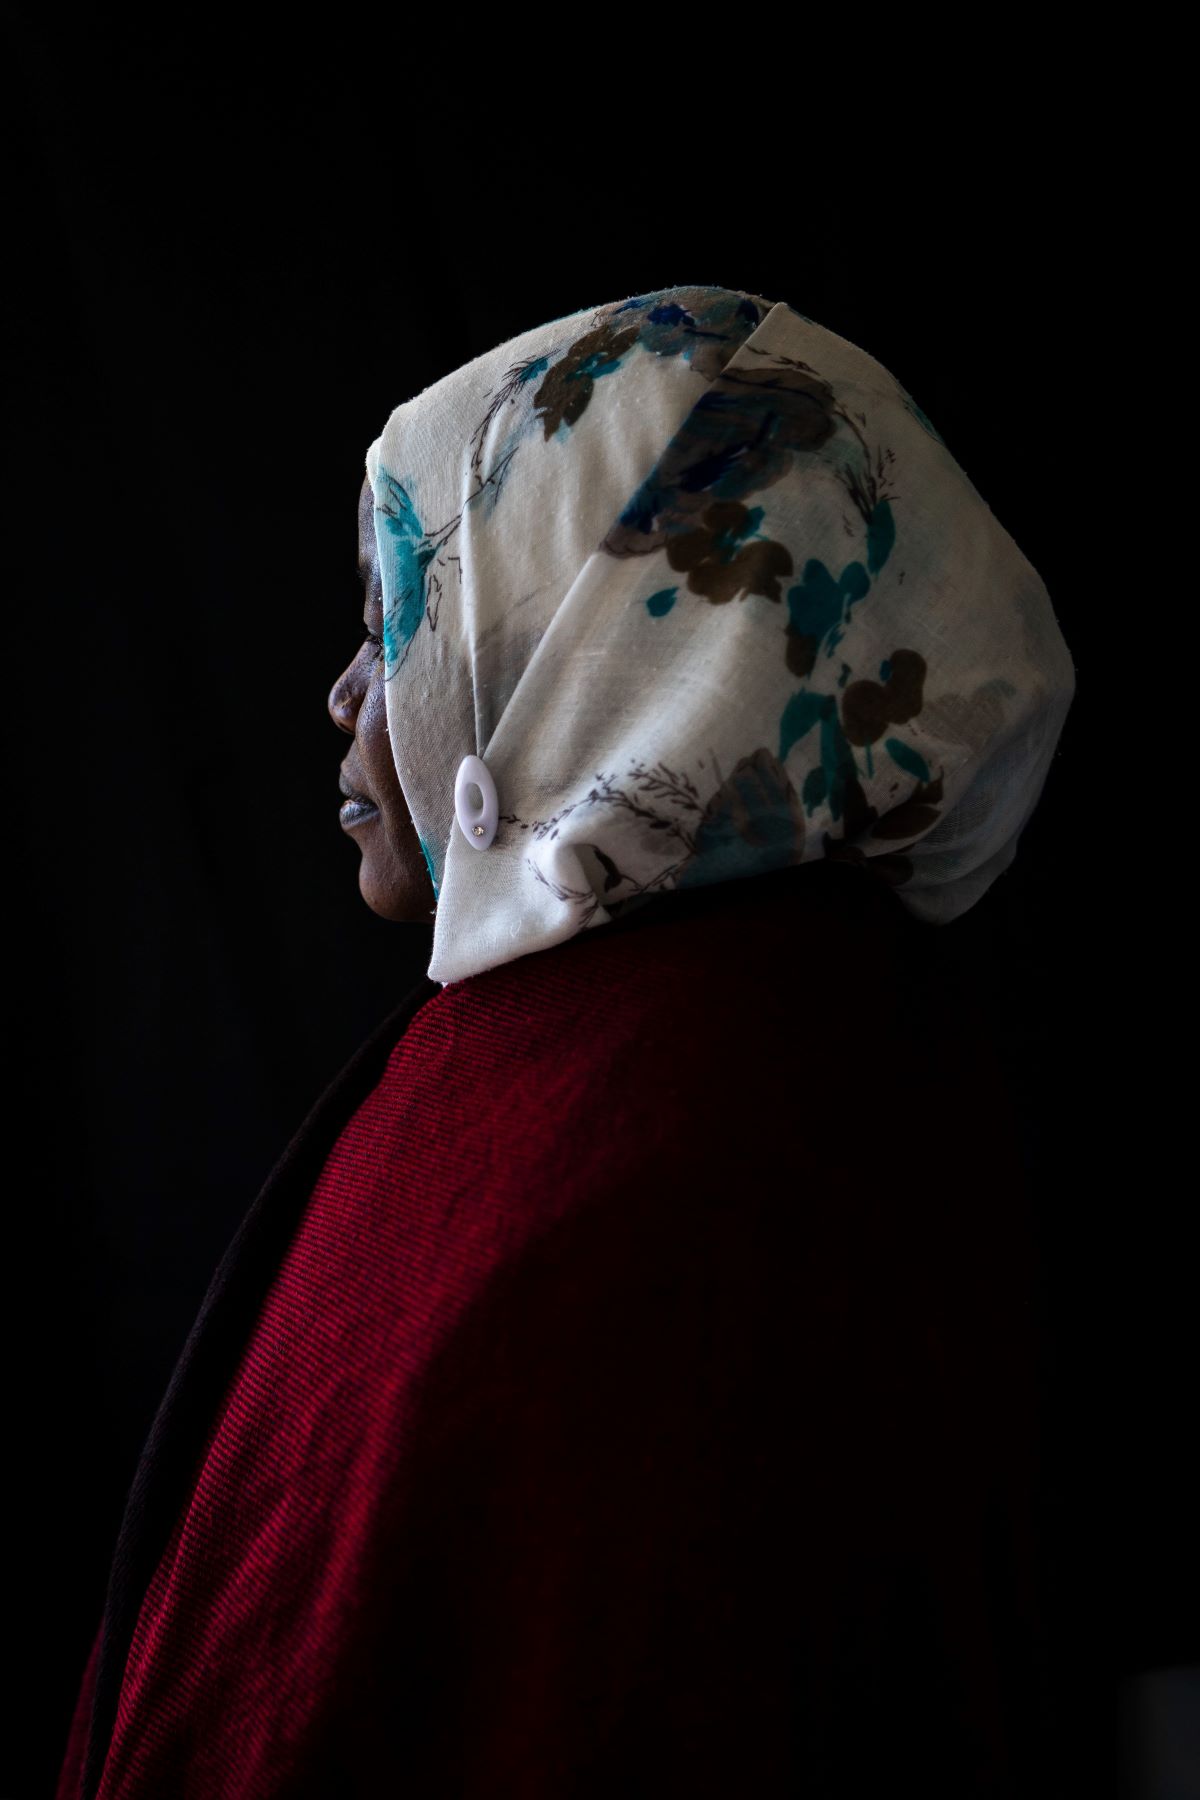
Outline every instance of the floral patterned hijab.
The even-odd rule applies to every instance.
[[[742,878],[825,857],[854,861],[890,885],[917,919],[945,924],[974,905],[1009,864],[1042,791],[1075,690],[1075,669],[1044,584],[910,396],[873,357],[785,304],[717,286],[647,293],[540,325],[483,354],[396,407],[367,456],[383,588],[387,721],[399,779],[421,839],[437,903],[429,978],[446,985],[597,928],[656,893]]]

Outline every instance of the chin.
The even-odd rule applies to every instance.
[[[427,881],[421,892],[416,892],[410,884],[397,880],[381,881],[369,867],[365,859],[360,867],[359,882],[360,893],[367,906],[380,917],[391,922],[432,925],[435,908],[432,903]]]

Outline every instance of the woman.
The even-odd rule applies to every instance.
[[[874,359],[784,304],[717,286],[646,294],[537,326],[397,406],[368,452],[359,512],[366,640],[328,699],[344,746],[342,825],[359,844],[362,897],[387,919],[433,923],[429,970],[323,1097],[249,1212],[215,1277],[157,1416],[134,1482],[59,1784],[66,1796],[375,1794],[560,1796],[881,1792],[915,1778],[923,1794],[1035,1793],[1047,1756],[1036,1531],[1037,1419],[1025,1191],[1012,1121],[985,1042],[923,974],[918,939],[973,907],[1008,865],[1043,786],[1074,691],[1074,669],[1043,584],[909,396]]]

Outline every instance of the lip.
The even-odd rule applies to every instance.
[[[377,816],[379,809],[374,802],[354,788],[343,769],[339,775],[338,788],[344,799],[338,814],[342,829],[350,829]]]
[[[345,799],[339,811],[339,820],[343,829],[350,829],[378,816],[378,806],[359,795],[352,795]]]

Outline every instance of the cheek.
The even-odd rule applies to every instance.
[[[401,810],[406,821],[407,813],[396,774],[387,725],[385,693],[383,679],[379,676],[372,680],[360,709],[357,735],[360,756],[377,798],[390,822],[394,822]]]
[[[390,744],[388,737],[384,687],[381,679],[375,677],[369,684],[359,711],[357,735],[360,753],[367,767],[372,771],[391,762]]]

